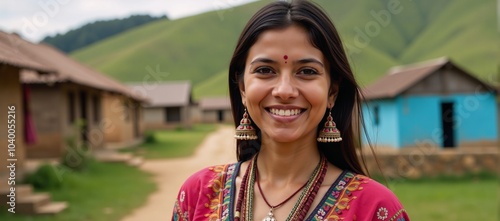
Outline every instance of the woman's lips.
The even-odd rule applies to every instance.
[[[289,123],[295,120],[301,116],[306,110],[306,109],[295,107],[268,107],[270,108],[266,108],[266,110],[273,119],[279,122],[284,123]]]

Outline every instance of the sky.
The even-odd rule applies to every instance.
[[[131,0],[24,0],[16,1],[2,0],[0,3],[0,30],[7,32],[16,32],[26,39],[34,42],[38,42],[48,35],[54,35],[58,33],[63,33],[97,20],[105,20],[119,18],[124,18],[134,14],[148,14],[154,16],[166,15],[171,19],[176,19],[208,11],[221,10],[254,1],[256,0],[147,0],[143,1]]]

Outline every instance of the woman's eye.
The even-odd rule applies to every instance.
[[[259,68],[258,68],[254,71],[255,73],[264,74],[270,74],[274,73],[272,69],[267,67],[261,67]]]
[[[298,72],[298,74],[305,75],[315,75],[319,73],[315,70],[313,69],[309,69],[309,68],[307,69],[303,69]]]

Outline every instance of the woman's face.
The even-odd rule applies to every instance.
[[[243,83],[240,87],[243,103],[246,107],[252,119],[261,130],[263,139],[270,139],[277,142],[293,142],[310,139],[315,140],[317,127],[328,107],[332,106],[334,102],[334,96],[329,94],[330,78],[325,59],[321,51],[314,47],[309,41],[307,32],[301,27],[293,25],[284,29],[269,30],[262,33],[254,45],[250,48],[246,63]]]

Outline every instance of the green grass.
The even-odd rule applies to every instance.
[[[21,221],[119,221],[132,210],[142,205],[149,194],[155,190],[155,186],[149,175],[133,167],[118,163],[103,163],[91,161],[88,169],[81,172],[74,172],[63,167],[54,167],[61,176],[63,183],[61,189],[49,190],[54,201],[65,201],[69,202],[69,207],[61,213],[54,216],[39,216],[35,217],[9,213],[3,208],[0,213],[0,220]],[[142,153],[147,159],[172,158],[190,156],[208,133],[213,132],[217,126],[213,124],[199,124],[190,129],[181,129],[157,131],[153,131],[155,142],[143,144],[127,151],[136,151]]]
[[[154,159],[175,158],[186,157],[192,155],[198,146],[209,133],[214,131],[218,127],[214,124],[195,124],[192,129],[159,130],[149,132],[154,135],[154,142],[145,143],[124,151],[132,151],[149,159]]]
[[[0,220],[21,221],[118,221],[134,209],[145,203],[147,196],[155,190],[155,186],[149,175],[136,168],[119,163],[109,163],[91,162],[87,171],[81,172],[74,172],[69,170],[59,169],[63,184],[61,188],[49,191],[54,201],[68,201],[69,207],[61,213],[56,215],[42,216],[38,216],[34,217],[8,213],[4,208],[0,213]]]
[[[499,217],[498,211],[499,207],[498,201],[499,187],[498,180],[494,179],[466,180],[462,179],[442,180],[407,181],[391,183],[391,188],[403,204],[408,212],[412,221],[426,221],[430,220],[451,221],[466,221],[470,220],[493,221],[497,221]]]
[[[316,0],[332,18],[350,52],[350,60],[356,75],[362,85],[368,85],[383,75],[391,66],[413,63],[444,56],[450,57],[460,66],[484,79],[491,79],[498,71],[498,44],[496,10],[496,1],[440,0],[398,1],[401,12],[390,15],[390,21],[387,26],[381,26],[378,32],[368,39],[369,43],[365,46],[352,49],[360,35],[357,28],[367,35],[366,26],[375,24],[377,20],[372,14],[387,10],[389,1],[379,0],[353,3],[349,1]],[[250,16],[268,1],[258,1],[249,4],[229,9],[212,12],[171,21],[163,20],[147,24],[89,46],[73,53],[74,58],[104,73],[123,81],[157,81],[190,80],[194,86],[194,95],[198,99],[204,96],[219,96],[227,94],[227,77],[223,73],[227,68],[239,34]],[[154,70],[158,67],[160,73],[149,73],[148,66]]]

